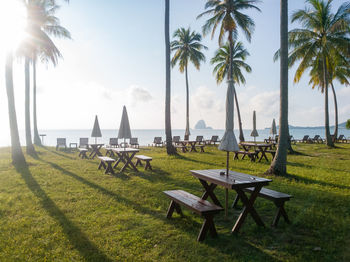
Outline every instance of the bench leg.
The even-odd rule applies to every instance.
[[[278,223],[279,220],[281,215],[284,217],[285,220],[289,225],[290,221],[286,212],[284,208],[284,202],[281,204],[277,204],[275,203],[278,208],[274,219],[272,225],[273,227],[277,227]]]
[[[152,169],[150,162],[151,161],[146,161],[146,164],[144,170],[150,169],[151,171]]]
[[[107,167],[105,171],[105,174],[112,173],[110,174],[114,174],[114,171],[112,165],[113,162],[107,162]]]
[[[197,241],[203,241],[205,238],[208,231],[209,230],[212,237],[216,237],[217,235],[217,234],[214,223],[213,218],[214,217],[210,215],[206,215],[205,218],[198,236]]]
[[[136,168],[138,165],[142,166],[141,160],[139,159],[137,159],[135,164]]]
[[[98,167],[99,171],[101,168],[102,166],[105,170],[106,168],[106,166],[104,162],[102,161],[101,161]]]
[[[183,216],[183,215],[180,205],[178,204],[173,200],[172,200],[169,206],[166,217],[169,219],[171,218],[174,211],[175,209],[176,211],[179,215]]]
[[[238,155],[239,154],[235,152],[234,158],[232,159],[237,160],[235,159],[239,160]]]

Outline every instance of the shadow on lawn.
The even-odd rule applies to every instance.
[[[39,185],[32,175],[30,171],[27,167],[23,167],[19,168],[16,168],[17,172],[20,173],[25,182],[28,187],[32,192],[40,201],[41,206],[45,209],[48,213],[61,227],[63,231],[67,238],[70,242],[79,252],[83,256],[86,261],[112,261],[90,241],[86,235],[75,224],[70,221],[54,202]]]

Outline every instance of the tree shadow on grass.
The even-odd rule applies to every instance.
[[[25,182],[27,186],[31,191],[39,200],[41,205],[47,212],[61,227],[64,233],[69,241],[79,252],[83,256],[86,261],[112,261],[100,250],[95,246],[81,230],[81,229],[68,219],[55,203],[46,193],[40,186],[36,180],[35,180],[30,171],[27,167],[22,167],[20,168],[16,168],[17,172],[20,173]]]
[[[48,148],[44,148],[44,149],[53,154],[69,159],[74,160],[75,158],[71,156],[69,156],[60,152],[61,151],[57,151],[53,149]],[[69,153],[71,152],[65,151],[65,153]]]
[[[210,162],[202,161],[190,158],[183,155],[178,154],[178,155],[175,156],[176,159],[180,159],[186,161],[194,162],[197,163],[204,164],[217,167],[219,165],[211,163]]]

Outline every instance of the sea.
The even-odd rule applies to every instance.
[[[39,130],[39,134],[44,134],[43,143],[46,146],[55,146],[57,138],[67,138],[67,146],[70,143],[79,143],[79,138],[84,137],[89,137],[89,143],[95,143],[95,138],[91,138],[91,129],[83,129],[81,130]],[[164,129],[131,129],[132,137],[137,137],[140,145],[145,146],[150,145],[153,141],[154,137],[159,136],[165,140],[165,133]],[[290,134],[296,139],[302,139],[304,135],[308,135],[312,137],[319,134],[323,139],[325,136],[325,128],[299,128],[290,128]],[[197,135],[202,135],[205,139],[209,139],[214,135],[218,135],[220,140],[224,133],[224,129],[194,129],[189,131],[191,132],[190,139],[195,139]],[[96,139],[98,143],[108,144],[111,137],[117,137],[118,133],[118,130],[106,129],[101,129],[102,137]],[[258,130],[259,135],[256,139],[256,141],[262,141],[270,136],[270,129],[264,129]],[[11,145],[9,136],[0,136],[0,147],[6,147]],[[171,131],[173,136],[180,136],[183,138],[185,130],[175,129]],[[250,136],[252,130],[244,130],[245,141],[254,141],[254,138]],[[350,130],[343,128],[339,128],[338,134],[344,134],[346,138],[350,138]],[[23,130],[20,133],[21,144],[25,146],[25,134]],[[239,131],[235,129],[235,134],[238,141]],[[331,133],[333,133],[333,128],[331,128]]]

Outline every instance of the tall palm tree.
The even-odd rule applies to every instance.
[[[289,138],[288,115],[288,0],[280,0],[280,7],[281,11],[280,14],[280,107],[279,130],[279,134],[278,145],[276,153],[274,158],[267,173],[278,175],[285,175],[287,172],[287,153],[289,146]]]
[[[170,80],[171,80],[170,76],[171,66],[170,61],[171,63],[170,53],[171,55],[170,47],[169,20],[169,16],[170,2],[169,0],[165,0],[165,42],[166,72],[166,86],[165,109],[165,126],[166,140],[166,144],[167,154],[171,155],[176,153],[175,147],[172,144],[172,140],[171,119],[171,84]]]
[[[211,37],[213,38],[218,27],[219,27],[219,46],[222,46],[225,33],[228,33],[229,51],[230,56],[229,69],[227,76],[228,80],[232,80],[233,72],[234,68],[233,63],[233,44],[238,35],[238,27],[242,30],[249,42],[251,41],[251,36],[255,26],[254,21],[247,15],[241,12],[242,10],[253,9],[260,11],[260,10],[256,5],[259,1],[257,0],[207,0],[204,8],[208,10],[199,15],[197,19],[205,15],[211,15],[212,17],[207,20],[203,27],[203,34],[205,35],[211,31]],[[241,120],[240,123],[240,141],[244,140],[243,132],[241,126]],[[235,93],[235,99],[237,103],[237,98]]]
[[[201,50],[203,49],[207,49],[207,47],[201,44],[202,36],[194,31],[191,31],[189,27],[188,29],[182,28],[178,28],[174,33],[173,38],[176,38],[170,43],[171,51],[176,51],[171,61],[172,68],[177,65],[175,64],[179,64],[179,69],[181,73],[185,72],[186,88],[186,121],[185,140],[189,139],[190,132],[189,127],[189,95],[188,72],[188,63],[191,62],[199,71],[200,67],[200,63],[205,61],[205,57]]]
[[[334,85],[334,79],[341,83],[340,84],[348,86],[350,85],[350,73],[349,62],[346,57],[338,57],[334,55],[328,60],[327,72],[328,70],[328,77],[331,89],[333,94],[335,110],[335,127],[333,136],[335,139],[338,135],[338,110],[337,99],[335,90]],[[321,58],[316,58],[311,62],[310,79],[309,83],[314,90],[316,86],[323,94],[324,92],[323,66],[323,63]]]
[[[333,56],[340,57],[347,54],[350,40],[349,37],[350,2],[345,2],[340,6],[335,14],[332,14],[331,7],[332,0],[325,1],[323,0],[306,0],[309,6],[302,10],[298,10],[292,14],[292,22],[297,22],[301,24],[303,28],[289,31],[289,45],[291,49],[289,57],[289,65],[293,66],[297,61],[301,61],[298,67],[294,78],[294,82],[298,82],[305,71],[309,68],[312,63],[312,59],[316,57],[322,62],[323,87],[325,100],[325,128],[326,144],[331,147],[335,146],[330,136],[329,119],[328,96],[329,77],[328,76],[328,66]]]
[[[37,124],[36,95],[36,64],[38,59],[43,62],[51,61],[55,67],[59,58],[61,57],[61,53],[50,38],[50,35],[61,38],[71,38],[69,31],[60,25],[60,20],[54,16],[59,7],[55,2],[56,1],[30,0],[26,2],[27,13],[28,37],[26,44],[27,53],[26,56],[29,57],[32,63],[33,71],[33,112],[34,134],[34,143],[41,146],[41,142],[38,131]]]
[[[235,83],[239,84],[244,84],[246,82],[241,69],[242,67],[246,72],[250,73],[252,70],[250,66],[244,62],[247,59],[245,58],[251,54],[247,51],[244,47],[242,42],[238,42],[234,41],[233,44],[232,58],[233,68],[233,75],[231,76]],[[214,70],[213,68],[213,73],[216,77],[217,83],[221,83],[226,77],[229,67],[230,59],[229,55],[230,51],[229,43],[227,43],[217,50],[214,56],[211,60],[211,64],[215,65]],[[235,101],[236,105],[239,124],[240,135],[239,137],[241,142],[244,141],[244,137],[243,133],[242,124],[239,106],[238,101],[237,92],[235,96]]]
[[[17,121],[15,106],[14,92],[13,85],[13,59],[12,52],[9,52],[6,57],[5,74],[6,82],[6,86],[8,101],[9,119],[11,139],[11,145],[12,163],[17,166],[22,166],[26,164],[25,157],[24,157],[20,143],[18,128]]]

